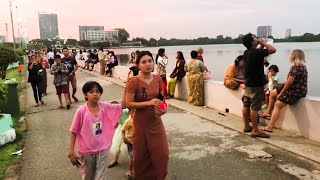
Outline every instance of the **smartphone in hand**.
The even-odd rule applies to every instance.
[[[76,158],[76,165],[79,169],[83,164],[79,158]]]

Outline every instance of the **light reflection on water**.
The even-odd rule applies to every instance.
[[[306,56],[307,65],[308,73],[308,96],[313,96],[320,97],[320,83],[318,83],[317,78],[319,75],[320,63],[319,59],[320,55],[320,42],[314,42],[310,43],[277,43],[273,44],[277,51],[275,54],[268,57],[270,64],[276,64],[279,68],[280,72],[278,74],[281,82],[285,81],[291,65],[289,62],[289,57],[293,49],[300,49],[304,51]],[[239,44],[228,44],[224,45],[201,45],[204,50],[204,55],[203,55],[205,64],[212,73],[212,79],[216,81],[223,81],[223,77],[226,69],[229,64],[233,63],[235,58],[239,55],[243,54],[245,49],[243,45]],[[190,54],[191,50],[195,50],[200,46],[170,46],[162,47],[166,49],[166,54],[169,58],[168,71],[169,74],[173,70],[175,63],[175,57],[177,51],[182,51],[184,55],[186,60],[190,60]],[[128,63],[130,56],[130,52],[137,50],[148,50],[153,53],[154,59],[157,52],[160,47],[154,47],[150,48],[135,48],[117,49],[113,49],[118,56],[120,65],[126,66],[130,65]]]

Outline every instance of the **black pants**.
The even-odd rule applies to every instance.
[[[41,101],[42,94],[41,90],[42,91],[41,83],[39,83],[31,82],[32,87],[34,95],[34,100],[35,98],[36,103],[40,103],[38,102]]]
[[[114,64],[112,63],[108,64],[107,63],[107,67],[106,74],[108,74],[112,75],[112,69],[114,66]]]

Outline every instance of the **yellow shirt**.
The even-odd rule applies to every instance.
[[[125,122],[123,125],[121,130],[124,131],[125,131],[125,136],[130,143],[133,144],[133,133],[134,131],[133,120],[130,115],[129,117]]]

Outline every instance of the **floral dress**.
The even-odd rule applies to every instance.
[[[185,67],[185,69],[188,74],[187,73],[188,91],[188,102],[194,105],[199,106],[203,106],[204,104],[204,83],[202,71],[200,67],[203,66],[203,62],[199,60],[194,59],[190,59],[192,60],[189,60]]]
[[[280,101],[287,104],[295,104],[301,98],[306,96],[308,88],[307,86],[308,80],[308,73],[305,65],[293,65],[291,68],[289,74],[288,72],[288,77],[290,76],[294,77],[294,80],[292,84],[287,91],[286,91],[277,99]],[[283,83],[276,88],[278,94],[280,93],[284,86]]]

